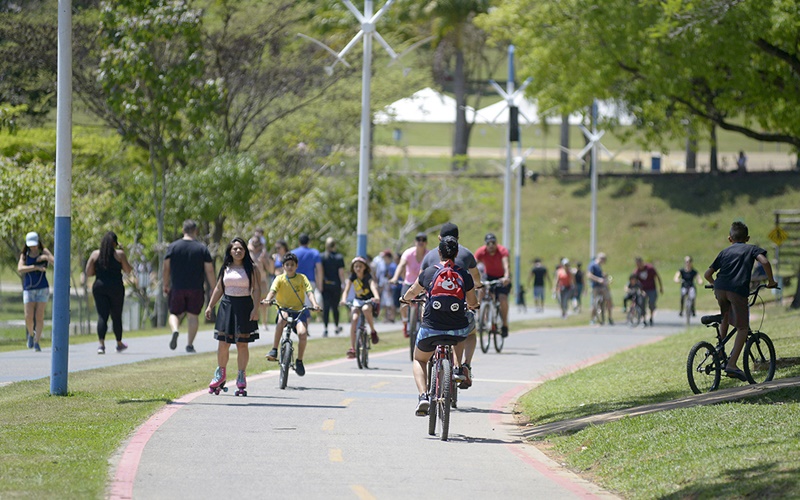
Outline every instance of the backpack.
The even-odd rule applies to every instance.
[[[466,310],[464,283],[463,277],[456,271],[460,268],[449,263],[443,266],[438,264],[434,266],[437,270],[427,288],[427,306],[429,310],[463,314]]]

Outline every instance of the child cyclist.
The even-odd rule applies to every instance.
[[[283,257],[283,273],[275,277],[268,294],[263,303],[270,304],[273,300],[280,307],[294,310],[298,312],[278,311],[277,322],[273,343],[273,347],[265,357],[271,361],[278,361],[278,348],[284,328],[287,323],[288,316],[299,319],[297,326],[297,333],[299,338],[298,355],[295,365],[295,370],[298,376],[303,376],[306,372],[302,361],[307,341],[309,310],[304,310],[301,314],[305,304],[305,296],[309,300],[314,310],[320,309],[315,297],[313,289],[307,277],[301,273],[297,273],[298,259],[294,253],[288,252]]]
[[[633,302],[634,307],[638,301],[642,305],[641,301],[643,293],[637,272],[629,275],[629,281],[624,288],[625,295],[623,299],[623,312],[627,312],[627,305],[629,301]]]
[[[748,227],[743,223],[738,221],[731,224],[728,240],[732,244],[720,252],[714,261],[704,274],[705,279],[714,287],[714,293],[719,305],[722,316],[719,332],[722,338],[726,336],[730,322],[736,323],[737,331],[734,346],[727,365],[724,369],[727,376],[746,382],[746,375],[736,365],[749,331],[749,321],[748,298],[751,273],[755,261],[761,263],[766,273],[768,289],[777,287],[765,250],[759,247],[747,244],[749,240]]]
[[[363,312],[370,329],[372,343],[376,344],[380,341],[374,326],[374,318],[377,314],[376,310],[380,295],[376,280],[372,277],[369,263],[363,257],[357,256],[351,261],[350,276],[346,281],[341,301],[344,306],[352,286],[355,295],[351,312],[352,317],[351,324],[351,347],[347,353],[347,358],[355,358],[356,331],[360,317],[359,308]]]
[[[427,291],[428,298],[425,308],[414,354],[413,374],[419,393],[418,403],[415,412],[418,417],[427,415],[430,404],[427,392],[427,372],[428,362],[439,343],[455,344],[455,362],[459,365],[463,348],[463,342],[474,327],[474,314],[467,309],[475,310],[479,306],[473,279],[468,271],[455,265],[453,260],[457,256],[459,249],[458,241],[452,236],[444,236],[439,243],[440,264],[428,267],[421,272],[417,280],[407,291],[401,301],[408,303],[422,292]],[[450,275],[457,273],[460,279],[442,279],[446,272]],[[469,372],[464,365],[462,374],[470,384]]]

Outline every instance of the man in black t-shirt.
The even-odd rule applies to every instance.
[[[535,310],[538,312],[542,312],[544,308],[545,291],[545,286],[550,287],[550,277],[546,268],[542,263],[541,259],[537,257],[531,270],[531,284],[533,292]]]
[[[196,336],[199,324],[198,316],[202,310],[205,301],[204,284],[207,280],[211,287],[215,281],[212,259],[207,247],[202,243],[196,240],[197,226],[193,220],[186,220],[183,225],[183,238],[170,243],[164,258],[163,279],[163,292],[168,298],[169,309],[170,313],[168,323],[173,332],[169,349],[176,350],[180,324],[184,315],[188,318],[188,337],[186,351],[194,354],[193,342]]]
[[[334,238],[328,237],[325,245],[326,251],[321,255],[323,271],[323,286],[322,293],[323,309],[322,313],[324,328],[323,336],[327,338],[330,312],[332,312],[335,326],[335,332],[337,335],[343,330],[339,324],[339,302],[341,298],[343,282],[345,281],[345,267],[343,256],[336,251],[336,242]]]

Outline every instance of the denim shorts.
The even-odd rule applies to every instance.
[[[23,303],[34,303],[49,302],[49,288],[39,288],[41,289],[25,290],[23,292]]]

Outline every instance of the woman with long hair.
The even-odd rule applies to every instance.
[[[42,243],[37,232],[29,232],[26,236],[26,244],[20,255],[17,272],[23,277],[23,300],[25,313],[26,333],[26,343],[28,348],[32,348],[37,352],[42,351],[39,344],[43,331],[44,315],[46,306],[49,299],[49,285],[46,275],[47,263],[54,264],[54,258],[52,254]]]
[[[109,230],[101,239],[100,248],[92,252],[87,262],[85,270],[85,277],[95,276],[92,291],[98,316],[97,329],[99,344],[97,354],[105,354],[105,337],[108,330],[108,320],[110,316],[113,326],[113,331],[117,342],[116,351],[121,352],[129,347],[122,341],[122,314],[125,292],[122,273],[130,274],[133,270],[124,251],[119,245],[117,235]]]
[[[260,298],[260,272],[253,262],[246,243],[242,238],[236,237],[226,247],[223,263],[220,269],[215,287],[205,312],[206,319],[211,319],[214,307],[218,301],[220,305],[217,313],[214,336],[218,341],[218,366],[209,387],[209,393],[219,394],[219,390],[226,390],[226,368],[229,358],[229,349],[232,344],[236,344],[238,370],[236,395],[246,395],[246,370],[249,359],[249,344],[259,338],[258,323],[259,310],[257,305]]]

